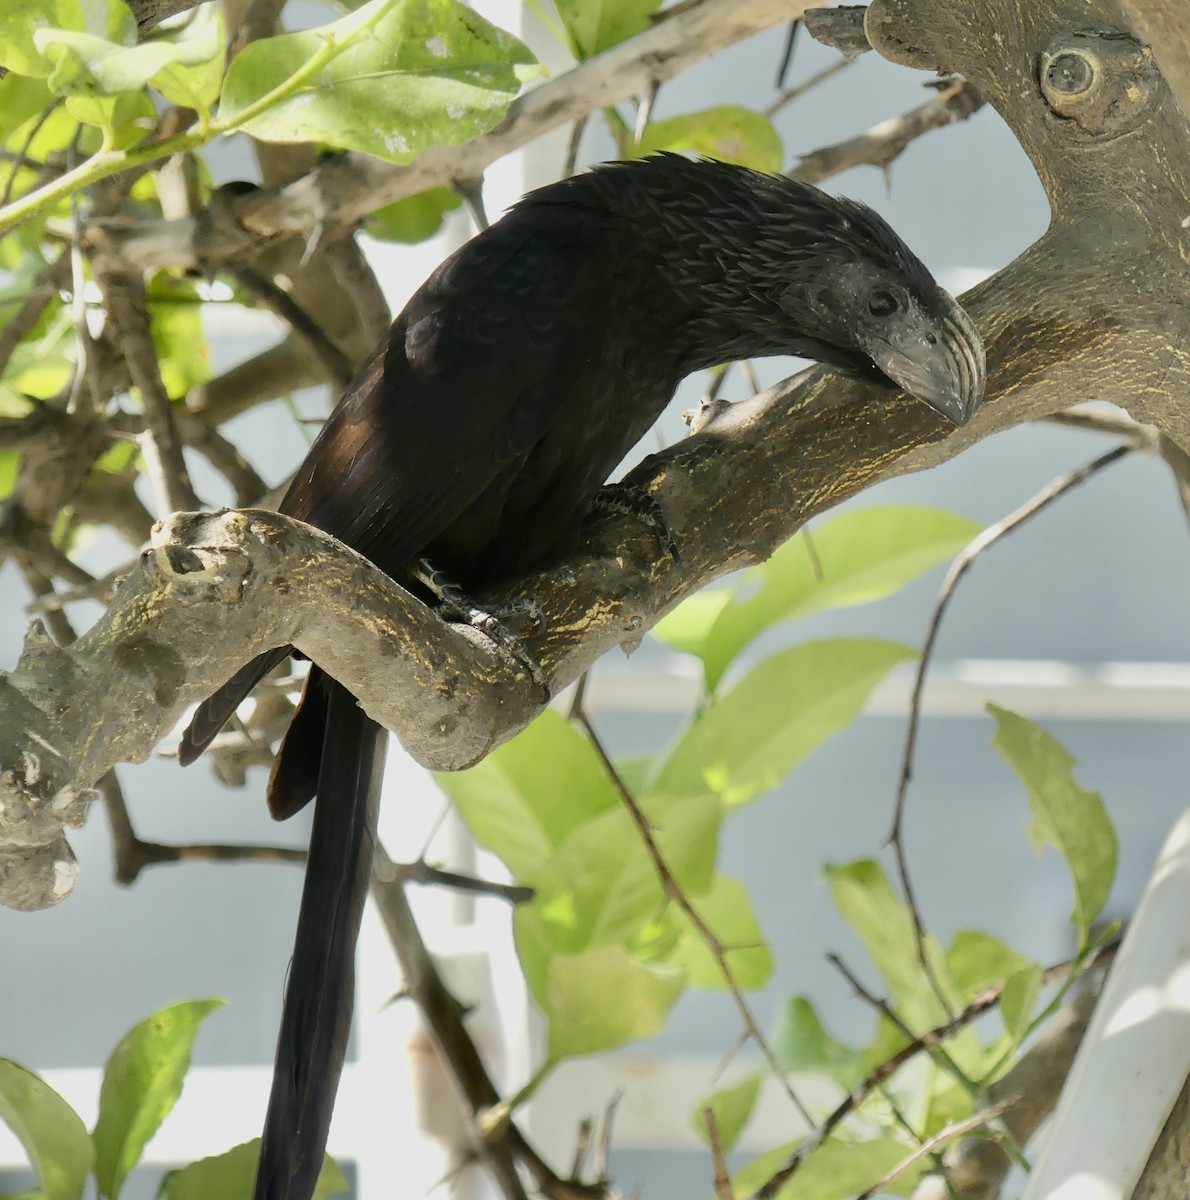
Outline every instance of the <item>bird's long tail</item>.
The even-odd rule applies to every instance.
[[[354,993],[354,955],[371,869],[387,735],[382,728],[366,716],[351,693],[328,677],[327,717],[307,867],[275,1061],[273,1080],[254,1191],[254,1200],[310,1200],[323,1162],[328,1130],[350,1030]]]

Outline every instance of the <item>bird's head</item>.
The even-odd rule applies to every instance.
[[[965,425],[982,399],[985,385],[985,359],[982,341],[965,310],[933,280],[924,266],[902,243],[890,255],[882,244],[879,253],[837,255],[828,251],[805,263],[796,281],[782,289],[781,307],[799,328],[810,332],[819,352],[813,356],[852,369],[875,368],[884,377],[930,406],[956,426]],[[884,244],[896,236],[881,221]]]

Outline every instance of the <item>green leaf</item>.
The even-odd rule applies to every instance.
[[[555,5],[570,39],[573,52],[580,60],[588,58],[641,32],[649,26],[651,16],[660,9],[662,0],[555,0]]]
[[[189,1067],[193,1042],[204,1019],[225,1003],[221,999],[182,1002],[162,1009],[133,1028],[118,1045],[106,1063],[100,1094],[99,1114],[93,1136],[96,1153],[95,1173],[101,1195],[115,1200],[149,1140],[172,1109],[181,1092],[185,1074]]]
[[[193,284],[162,271],[153,275],[148,284],[147,293],[150,305],[150,330],[158,356],[162,379],[170,399],[181,399],[192,388],[211,378],[211,360],[201,318],[201,299]]]
[[[458,208],[462,203],[462,197],[451,187],[433,187],[376,210],[367,220],[366,229],[370,235],[380,240],[411,244],[421,242],[434,235],[441,228],[446,213]]]
[[[84,1124],[62,1097],[34,1074],[8,1059],[0,1059],[0,1118],[13,1132],[25,1150],[47,1200],[79,1200],[92,1166],[93,1149]]]
[[[774,127],[762,114],[742,106],[724,105],[702,111],[649,123],[640,142],[626,147],[633,157],[642,157],[658,151],[686,151],[768,172],[779,172],[783,166],[784,154],[781,139]]]
[[[834,1038],[826,1031],[810,1001],[803,996],[794,996],[787,1001],[781,1013],[780,1022],[772,1041],[772,1049],[784,1071],[818,1074],[833,1080],[850,1092],[866,1075],[866,1066],[862,1055]]]
[[[698,894],[689,894],[689,898],[700,919],[710,928],[725,951],[727,965],[738,988],[748,990],[760,988],[770,980],[773,969],[773,958],[753,909],[746,887],[737,880],[720,875],[709,890]],[[711,990],[725,990],[728,985],[719,966],[700,933],[681,909],[675,909],[674,916],[683,931],[682,941],[673,960],[687,968],[688,986]]]
[[[60,32],[79,32],[121,46],[132,46],[136,40],[136,21],[128,7],[120,0],[17,0],[0,6],[0,61],[17,74],[44,79],[54,72],[58,63],[58,51],[48,55],[40,48],[39,40],[51,39]]]
[[[1029,964],[1008,979],[999,1000],[999,1006],[1006,1030],[1016,1043],[1027,1034],[1035,1012],[1043,981],[1043,970],[1038,964]]]
[[[498,855],[517,879],[531,885],[544,864],[573,830],[601,813],[618,808],[620,799],[589,742],[556,711],[547,710],[522,733],[469,770],[436,775],[437,781],[458,808],[477,841]]]
[[[674,794],[711,789],[728,805],[739,805],[774,787],[802,760],[859,716],[871,691],[895,665],[912,657],[912,650],[894,643],[862,639],[842,639],[797,645],[760,662],[737,686],[702,713],[682,737],[661,770],[656,790]]]
[[[937,1023],[945,1014],[919,962],[912,919],[906,907],[894,893],[881,866],[873,860],[861,860],[841,866],[826,866],[825,873],[837,909],[860,939],[884,981],[900,1015],[914,1029],[921,1031]],[[935,976],[941,983],[951,1003],[957,1007],[958,996],[950,980],[944,954],[932,935],[926,935],[925,946]]]
[[[7,499],[11,494],[19,475],[23,452],[15,450],[0,450],[0,500]]]
[[[909,506],[889,506],[844,512],[812,532],[813,557],[802,535],[789,540],[765,563],[744,573],[734,587],[696,593],[652,630],[662,641],[703,658],[708,690],[714,690],[739,652],[761,633],[779,622],[802,618],[824,609],[869,603],[889,595],[957,552],[980,530],[978,524],[948,512]]]
[[[543,947],[541,955],[556,952],[574,953],[615,943],[645,954],[659,933],[657,923],[666,900],[656,868],[634,823],[625,811],[617,809],[576,828],[536,877],[534,901],[518,907],[518,919],[533,926],[518,924],[518,936],[531,934]],[[649,799],[643,806],[662,857],[680,887],[696,894],[710,888],[723,809],[714,796]],[[543,992],[527,963],[526,975],[538,996]]]
[[[956,933],[952,947],[947,954],[947,963],[951,976],[965,1003],[969,1002],[986,989],[999,985],[1012,976],[1033,964],[997,938],[981,931],[961,930]]]
[[[992,744],[1024,782],[1033,819],[1028,835],[1038,851],[1047,843],[1055,847],[1065,859],[1071,874],[1075,896],[1071,919],[1079,931],[1080,949],[1086,945],[1090,929],[1110,894],[1117,864],[1118,848],[1116,833],[1099,794],[1083,790],[1073,778],[1074,759],[1051,735],[1024,718],[990,703],[987,708],[999,725]]]
[[[711,1144],[706,1117],[706,1109],[710,1109],[714,1116],[720,1147],[726,1153],[733,1148],[750,1119],[759,1096],[762,1079],[759,1074],[752,1074],[733,1086],[716,1091],[702,1101],[692,1116],[692,1124],[697,1135],[707,1144]]]
[[[819,1147],[786,1185],[777,1192],[775,1200],[849,1200],[870,1188],[912,1154],[912,1148],[889,1137],[881,1137],[861,1142],[847,1142],[830,1137]],[[797,1144],[792,1143],[775,1149],[752,1161],[732,1178],[735,1196],[750,1196],[788,1160]],[[919,1166],[908,1170],[879,1194],[903,1196],[911,1192],[921,1174],[931,1165],[925,1158]]]
[[[663,1029],[668,1011],[684,987],[684,972],[671,965],[642,963],[621,946],[607,946],[578,955],[556,955],[549,964],[546,1012],[549,1019],[548,1055],[551,1061],[607,1050],[625,1043],[653,1036]]]
[[[255,1140],[238,1146],[221,1155],[202,1159],[184,1168],[170,1172],[164,1177],[158,1195],[159,1200],[250,1200],[259,1156],[260,1139]],[[336,1163],[327,1155],[317,1182],[313,1200],[327,1200],[348,1190],[348,1183]]]
[[[0,140],[6,139],[28,121],[38,118],[56,99],[43,81],[18,74],[11,68],[9,74],[0,80]],[[0,17],[0,25],[5,18]]]
[[[166,99],[181,106],[193,108],[203,114],[207,114],[218,98],[222,84],[225,62],[226,37],[221,4],[211,2],[196,7],[185,22],[161,31],[157,40],[171,48],[172,56],[152,77],[150,82]]]
[[[455,0],[374,0],[340,20],[320,28],[254,41],[235,57],[226,76],[219,112],[220,122],[237,122],[249,107],[288,81],[328,44],[347,47],[294,91],[237,126],[264,141],[311,142],[360,151],[397,163],[407,163],[428,146],[461,143],[489,130],[501,120],[527,73],[522,69],[535,61],[526,46]]]

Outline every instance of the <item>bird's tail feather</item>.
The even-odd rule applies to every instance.
[[[387,734],[364,714],[349,691],[327,677],[327,718],[309,854],[253,1200],[310,1200],[320,1171],[337,1087],[345,1056],[353,1009],[355,949],[372,863],[380,788]]]
[[[250,661],[216,692],[198,706],[179,744],[178,759],[182,766],[187,766],[198,758],[235,712],[239,705],[265,676],[292,653],[292,647],[286,646],[267,651]]]

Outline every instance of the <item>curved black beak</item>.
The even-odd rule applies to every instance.
[[[870,352],[873,362],[894,382],[929,406],[956,426],[965,425],[983,400],[986,381],[986,363],[982,340],[966,312],[956,301],[948,296],[949,305],[941,317],[931,319],[928,326],[899,338],[878,344]]]

